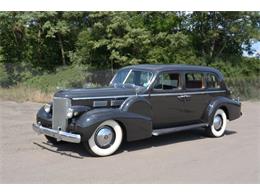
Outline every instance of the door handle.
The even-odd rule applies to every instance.
[[[191,99],[191,95],[185,95],[185,102],[192,100]]]
[[[185,95],[181,95],[177,96],[177,98],[181,100],[185,98]]]
[[[176,97],[178,98],[178,99],[182,101],[186,101],[184,102],[189,101],[190,101],[191,95],[180,95]]]

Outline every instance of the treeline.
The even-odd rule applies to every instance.
[[[94,69],[117,69],[128,64],[157,63],[177,63],[196,64],[212,66],[219,68],[226,74],[230,76],[250,76],[259,74],[260,61],[258,57],[251,58],[243,57],[243,51],[252,54],[252,42],[260,39],[260,12],[0,12],[0,85],[6,87],[30,79],[35,76],[56,71],[60,67],[76,66]]]

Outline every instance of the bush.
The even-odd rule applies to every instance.
[[[71,88],[82,87],[85,82],[85,79],[87,75],[86,70],[82,69],[84,68],[75,67],[71,67],[61,68],[56,70],[56,73],[41,75],[43,76],[37,76],[30,79],[29,79],[23,83],[25,86],[35,88],[45,92],[52,92],[58,89],[63,88]]]
[[[218,69],[224,74],[224,76],[229,78],[234,77],[241,78],[239,77],[244,77],[255,76],[253,77],[259,76],[260,70],[260,60],[256,58],[253,58],[243,57],[235,64],[230,62],[221,60],[217,60],[209,65]]]
[[[1,87],[5,87],[8,86],[9,78],[8,80],[8,75],[6,71],[4,66],[2,65],[4,64],[0,64],[0,85]]]
[[[256,99],[260,99],[260,78],[258,77],[239,77],[235,78],[226,78],[225,81],[228,87],[232,92],[232,96],[235,97],[239,97],[242,99],[240,100]]]

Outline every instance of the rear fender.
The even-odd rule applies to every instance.
[[[218,97],[216,97],[211,100],[208,106],[204,112],[202,119],[205,122],[209,124],[209,126],[212,125],[213,121],[213,117],[216,111],[216,110],[220,108],[224,110],[229,120],[234,120],[240,117],[241,115],[241,103],[232,99],[226,97],[220,96]]]

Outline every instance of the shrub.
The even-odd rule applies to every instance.
[[[8,80],[9,82],[8,78],[8,75],[6,71],[4,66],[2,65],[4,64],[0,64],[0,85],[1,87],[5,87],[8,86]]]
[[[229,88],[230,88],[234,97],[239,97],[242,99],[240,100],[256,99],[260,99],[260,78],[258,77],[239,77],[235,78],[226,78],[225,81],[228,87]]]
[[[41,76],[37,76],[30,79],[29,79],[23,83],[25,86],[35,88],[45,92],[49,92],[54,91],[57,89],[64,88],[69,88],[73,87],[74,88],[78,87],[82,87],[85,82],[86,72],[84,69],[77,67],[66,67],[68,68],[58,69],[57,68],[56,73],[46,74],[45,74]]]

